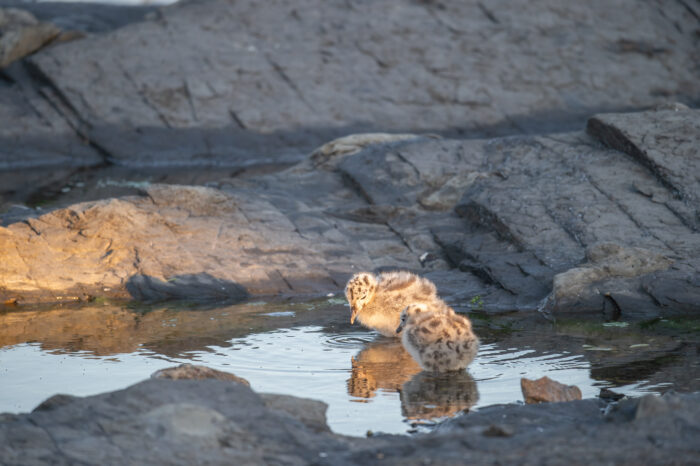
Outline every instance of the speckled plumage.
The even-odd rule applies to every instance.
[[[351,308],[351,324],[356,319],[364,326],[378,331],[385,336],[395,337],[401,312],[408,305],[414,303],[423,303],[436,310],[446,310],[450,308],[438,297],[435,285],[429,280],[406,271],[384,272],[377,276],[367,272],[361,272],[354,275],[348,282],[345,289],[346,297]]]
[[[473,360],[477,353],[479,346],[479,340],[473,332],[471,322],[465,317],[457,314],[453,311],[445,312],[441,309],[435,310],[424,304],[411,304],[402,311],[399,325],[396,332],[403,331],[402,340],[404,347],[425,370],[443,372],[461,370],[467,367]]]

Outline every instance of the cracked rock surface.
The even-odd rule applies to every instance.
[[[26,60],[31,76],[7,75],[18,87],[10,91],[21,96],[40,90],[52,109],[36,108],[40,120],[31,126],[54,120],[55,110],[87,146],[85,150],[112,163],[136,166],[188,165],[243,166],[247,164],[295,161],[329,139],[362,131],[425,132],[474,137],[579,129],[591,113],[645,108],[675,100],[694,105],[700,94],[698,71],[697,12],[683,2],[598,1],[563,7],[555,0],[522,1],[518,5],[505,1],[394,2],[389,0],[357,4],[336,0],[275,1],[262,8],[254,0],[238,1],[219,0],[180,3],[144,14],[145,9],[105,11],[91,6],[84,20],[74,13],[75,6],[31,6],[36,15],[91,34],[82,39],[43,50]],[[23,133],[10,119],[12,136]]]
[[[316,294],[340,290],[351,273],[363,269],[403,268],[419,272],[435,280],[442,295],[459,308],[468,309],[470,297],[481,295],[487,312],[540,309],[553,316],[587,315],[608,320],[644,319],[696,312],[700,294],[700,235],[676,207],[680,201],[689,213],[694,205],[676,197],[675,192],[695,192],[698,182],[691,176],[677,177],[673,188],[626,146],[627,152],[605,147],[590,128],[588,132],[464,141],[406,136],[386,143],[384,135],[359,137],[360,147],[355,152],[349,139],[318,151],[306,161],[281,172],[250,177],[232,185],[203,187],[152,184],[143,188],[142,195],[77,204],[0,228],[0,243],[8,255],[0,267],[0,298],[29,302],[103,295],[140,299],[241,300],[249,294]],[[698,124],[700,112],[687,109],[628,114],[637,132],[654,134],[665,119],[683,122],[677,131],[665,133],[670,146],[698,144],[697,135],[681,129]],[[678,165],[696,163],[697,151],[681,150],[671,159]],[[629,123],[622,114],[613,116],[623,129]]]

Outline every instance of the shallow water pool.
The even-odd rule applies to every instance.
[[[597,396],[601,387],[617,387],[616,391],[629,395],[660,392],[667,388],[648,377],[637,380],[604,380],[593,378],[603,356],[615,364],[629,360],[630,353],[669,348],[667,339],[652,345],[625,332],[624,350],[605,346],[586,337],[563,335],[547,325],[524,332],[494,330],[493,324],[474,319],[476,330],[483,340],[479,355],[466,372],[457,375],[437,376],[423,372],[397,341],[348,324],[348,310],[339,298],[304,303],[255,303],[195,310],[181,304],[178,308],[138,309],[108,303],[72,308],[0,312],[0,412],[27,412],[54,393],[84,396],[122,388],[149,377],[156,370],[185,362],[201,364],[246,378],[256,391],[281,393],[320,400],[328,404],[327,421],[334,432],[350,435],[364,435],[368,432],[406,433],[424,429],[449,416],[495,404],[521,402],[520,377],[537,378],[546,375],[562,383],[578,385],[585,399]]]

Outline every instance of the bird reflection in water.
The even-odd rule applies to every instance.
[[[480,398],[474,378],[466,370],[444,373],[421,372],[417,374],[409,381],[404,384],[400,393],[402,415],[408,419],[433,419],[441,417],[449,417],[461,412],[467,412]]]
[[[358,398],[353,401],[367,402],[380,390],[387,392],[400,392],[402,415],[408,419],[432,419],[451,416],[470,409],[479,399],[476,383],[471,375],[465,371],[442,373],[425,372],[396,339],[380,338],[367,344],[364,349],[351,359],[352,366],[351,377],[347,382],[348,394]]]

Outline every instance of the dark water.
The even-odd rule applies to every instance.
[[[553,325],[545,322],[517,327],[517,320],[501,321],[472,316],[483,347],[467,372],[451,376],[436,376],[422,372],[397,341],[348,324],[348,311],[342,299],[333,298],[304,303],[253,303],[209,309],[193,309],[188,307],[132,308],[122,305],[101,303],[75,308],[0,311],[0,412],[26,412],[54,393],[89,395],[122,388],[146,378],[156,370],[184,362],[202,364],[247,378],[256,391],[281,393],[322,400],[328,404],[327,422],[335,432],[363,436],[367,431],[401,433],[425,429],[448,416],[494,404],[521,402],[520,377],[537,378],[546,375],[562,383],[578,385],[585,398],[596,397],[601,387],[613,387],[618,392],[635,396],[647,393],[659,393],[670,388],[695,390],[700,380],[697,365],[687,342],[656,332],[651,334],[634,323],[609,325],[576,323]],[[689,334],[696,335],[693,322]]]

